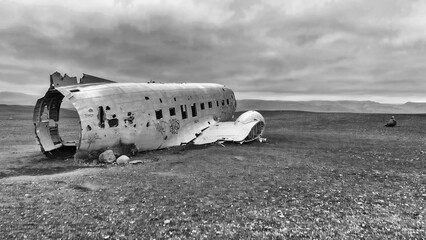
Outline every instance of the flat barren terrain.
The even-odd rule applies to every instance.
[[[180,147],[138,154],[132,160],[144,160],[142,164],[124,166],[76,164],[72,157],[61,159],[46,159],[40,152],[35,140],[31,115],[4,110],[0,117],[0,235],[6,239],[162,239],[166,238],[183,239],[189,238],[198,239],[296,238],[331,239],[377,238],[386,239],[426,239],[426,115],[395,115],[399,127],[383,128],[390,115],[378,114],[320,113],[275,111],[262,113],[266,119],[265,143],[233,144]],[[61,128],[65,137],[79,119],[70,117],[61,120],[68,123]]]

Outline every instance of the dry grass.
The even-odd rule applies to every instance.
[[[267,122],[267,143],[213,145],[198,147],[177,148],[140,154],[132,159],[142,159],[145,164],[94,169],[77,175],[57,175],[38,177],[18,181],[14,178],[3,178],[1,184],[0,230],[3,237],[13,239],[26,237],[30,239],[57,238],[70,239],[99,238],[103,239],[192,238],[233,238],[237,239],[256,238],[333,238],[337,239],[370,238],[425,238],[426,174],[425,115],[396,115],[400,127],[390,129],[381,127],[389,116],[370,114],[332,114],[289,112],[263,112]],[[61,165],[60,161],[36,161],[26,158],[21,164],[38,166]]]

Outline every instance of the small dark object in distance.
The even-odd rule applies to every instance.
[[[394,117],[393,115],[390,120],[383,126],[388,127],[395,127],[397,123],[397,122]]]

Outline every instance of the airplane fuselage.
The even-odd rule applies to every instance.
[[[133,144],[140,151],[158,149],[190,143],[203,144],[219,140],[230,141],[250,141],[261,136],[264,126],[264,119],[259,113],[251,111],[234,123],[222,123],[231,119],[236,109],[236,99],[232,90],[222,85],[206,83],[118,83],[85,74],[79,83],[73,78],[55,73],[51,76],[51,86],[44,97],[39,99],[34,110],[34,123],[37,137],[43,152],[48,153],[67,145],[58,134],[59,111],[62,100],[66,98],[72,103],[79,115],[81,131],[79,140],[74,143],[76,149],[89,151],[94,150],[104,149],[121,144]]]
[[[84,149],[108,147],[120,142],[125,144],[142,143],[137,145],[140,150],[148,150],[180,145],[189,142],[196,137],[200,128],[204,128],[216,121],[225,121],[231,119],[236,107],[234,93],[229,89],[217,84],[193,84],[189,83],[175,84],[162,84],[152,83],[134,84],[113,83],[109,84],[88,87],[81,93],[85,95],[77,98],[79,93],[74,92],[74,104],[78,110],[82,128],[82,136],[79,148]],[[100,96],[93,97],[92,92],[104,93]],[[61,91],[77,89],[73,88]],[[97,141],[100,137],[103,141]]]

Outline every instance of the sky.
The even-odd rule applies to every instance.
[[[68,0],[12,0],[0,0],[0,91],[17,92],[42,96],[49,85],[49,75],[56,71],[80,78],[85,73],[121,82],[145,82],[152,80],[159,82],[209,82],[223,84],[232,89],[238,99],[289,100],[301,101],[314,100],[370,100],[385,103],[426,102],[426,13],[426,1],[408,0],[184,0]]]

